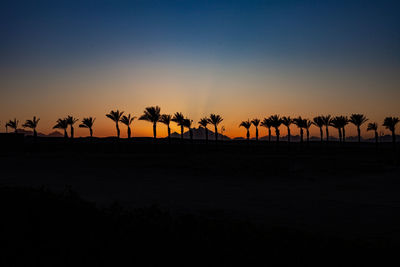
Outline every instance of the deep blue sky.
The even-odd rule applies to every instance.
[[[323,113],[337,114],[364,113],[373,120],[380,121],[386,115],[399,115],[400,81],[400,1],[339,0],[333,1],[280,0],[272,1],[166,1],[68,0],[34,1],[2,0],[0,6],[0,122],[15,117],[24,119],[35,114],[42,118],[41,125],[50,128],[57,116],[64,116],[73,110],[78,117],[90,115],[98,117],[97,126],[104,125],[103,135],[112,134],[104,114],[114,107],[138,114],[148,105],[161,105],[164,112],[173,113],[178,109],[195,120],[211,112],[221,113],[225,118],[227,133],[237,134],[237,120],[274,114],[311,117]]]

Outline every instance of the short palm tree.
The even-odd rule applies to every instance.
[[[259,138],[259,134],[258,127],[260,123],[260,120],[258,119],[254,119],[250,122],[255,126],[256,130],[256,140],[257,142]]]
[[[6,132],[7,134],[8,132],[8,123],[5,124]]]
[[[310,132],[309,130],[310,128],[313,124],[313,122],[308,119],[304,119],[304,128],[306,129],[307,143],[308,144],[309,144],[310,138]]]
[[[127,127],[127,136],[129,140],[131,137],[131,128],[130,126],[133,122],[136,117],[135,116],[131,116],[131,114],[128,114],[128,116],[124,115],[121,119],[120,122],[126,125]]]
[[[324,127],[325,125],[326,133],[326,142],[329,142],[329,127],[331,123],[332,117],[331,119],[331,115],[326,115],[328,116],[321,116],[323,123]]]
[[[17,130],[19,122],[17,119],[13,119],[15,120],[9,120],[8,124],[7,122],[7,127],[9,127],[15,130],[14,131],[16,134],[17,132]]]
[[[352,114],[349,121],[357,127],[358,139],[359,144],[361,141],[361,131],[360,126],[365,123],[365,122],[369,120],[362,114]]]
[[[119,110],[113,111],[113,110],[109,112],[111,113],[106,114],[106,117],[110,119],[115,122],[116,126],[117,133],[117,137],[118,139],[120,138],[120,134],[119,123],[124,113],[123,110],[121,113]]]
[[[290,125],[291,125],[293,121],[290,117],[291,116],[286,117],[285,115],[281,120],[282,120],[282,124],[286,126],[287,128],[288,143],[290,143],[291,139]]]
[[[208,130],[207,126],[209,123],[208,118],[204,117],[205,118],[199,119],[201,120],[197,123],[205,129],[205,138],[207,144],[208,142]]]
[[[215,140],[218,141],[218,126],[223,120],[223,118],[219,115],[214,114],[210,114],[210,117],[208,119],[209,123],[213,125],[214,125],[215,133]]]
[[[80,119],[75,118],[71,116],[68,116],[67,118],[68,124],[70,127],[70,136],[73,140],[74,136],[74,129],[73,125]]]
[[[369,123],[367,127],[367,131],[374,131],[375,143],[378,144],[378,124],[376,123]]]
[[[159,122],[164,124],[167,126],[168,136],[168,140],[170,144],[171,141],[171,134],[170,125],[172,118],[172,116],[168,114],[162,114],[160,118]]]
[[[87,117],[89,118],[83,118],[80,125],[79,124],[79,128],[85,128],[89,129],[90,136],[92,139],[93,135],[93,126],[96,119],[91,117]]]
[[[61,119],[62,118],[58,119],[56,125],[52,128],[55,129],[60,129],[64,130],[64,138],[68,138],[68,134],[67,131],[69,124],[67,118]]]
[[[324,125],[324,120],[323,122],[322,116],[318,116],[313,118],[313,124],[318,127],[319,127],[320,133],[320,139],[322,143],[323,141],[323,131],[322,129]]]
[[[26,120],[25,125],[24,123],[23,127],[29,128],[33,130],[33,134],[34,138],[37,138],[37,133],[36,129],[40,120],[40,118],[36,118],[35,115],[32,120]]]
[[[246,136],[248,142],[250,139],[250,135],[249,130],[250,126],[251,128],[252,122],[249,121],[251,120],[246,120],[248,121],[242,121],[239,126],[240,127],[244,127],[247,131]]]
[[[392,135],[392,140],[394,146],[396,142],[396,140],[395,129],[397,124],[399,123],[399,118],[397,117],[386,117],[384,120],[383,126],[384,126],[391,131]]]
[[[267,128],[268,130],[268,141],[270,144],[271,140],[271,129],[272,125],[270,119],[268,118],[264,118],[264,120],[262,121],[260,125]]]
[[[193,132],[192,128],[193,120],[191,120],[187,118],[185,118],[183,122],[183,126],[186,128],[188,128],[189,133],[190,137],[190,141],[193,142]]]
[[[332,118],[330,122],[330,126],[331,126],[337,129],[338,131],[339,142],[341,143],[342,141],[342,126],[340,120],[340,118],[339,117],[336,117]]]
[[[161,115],[159,106],[151,107],[146,107],[144,111],[144,114],[138,119],[141,120],[142,120],[150,122],[153,124],[153,135],[154,139],[156,139],[157,133],[156,129],[157,125],[157,122],[159,122]]]
[[[297,118],[293,119],[293,123],[300,129],[300,142],[303,143],[304,130],[305,126],[305,120],[300,116]]]
[[[282,123],[282,119],[278,116],[280,115],[273,115],[269,117],[270,122],[272,127],[275,128],[276,138],[277,144],[279,144],[279,140],[280,134],[279,127],[280,127]]]
[[[184,128],[185,119],[184,115],[180,112],[176,112],[174,115],[174,117],[172,119],[173,122],[177,123],[178,126],[180,126],[181,132],[181,140],[183,140]]]

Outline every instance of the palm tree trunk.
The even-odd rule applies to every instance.
[[[33,129],[33,136],[35,140],[37,137],[37,133],[36,129]]]
[[[128,139],[132,138],[131,137],[131,129],[128,125],[127,135],[128,133]]]
[[[168,124],[168,139],[169,145],[171,142],[170,130],[170,126]]]
[[[394,147],[396,143],[396,138],[395,131],[393,128],[392,133],[392,140]]]
[[[120,131],[118,123],[116,123],[117,135],[118,140],[120,137]]]
[[[72,125],[71,126],[71,130],[70,128],[71,135],[71,139],[75,138],[74,137],[74,129]]]
[[[246,133],[247,141],[248,143],[250,139],[250,137],[249,128],[248,130],[247,128],[247,135]]]
[[[303,128],[300,128],[300,133],[301,141],[300,139],[301,143],[303,143],[303,134],[304,136]]]
[[[309,144],[309,129],[306,130],[307,138],[307,144]]]
[[[268,135],[269,133],[268,139],[269,144],[271,141],[271,128],[268,128]]]
[[[256,127],[256,141],[258,141],[259,134],[258,129],[258,127]]]
[[[341,128],[338,128],[338,131],[339,143],[343,142],[342,141],[342,137]]]
[[[323,131],[321,126],[320,128],[320,137],[322,143],[323,141]]]
[[[378,133],[379,132],[375,131],[375,143],[378,144]]]
[[[93,136],[93,132],[92,128],[89,128],[90,134],[91,139]]]
[[[156,123],[153,123],[153,136],[155,140],[157,135],[156,130]]]
[[[66,138],[68,138],[67,129],[64,129],[64,138],[68,139]]]
[[[193,142],[193,133],[192,128],[189,128],[190,140],[192,144]]]
[[[357,126],[358,140],[359,144],[361,141],[361,133],[360,126]]]
[[[208,144],[208,128],[205,127],[205,134],[206,144]]]
[[[291,128],[287,127],[288,135],[288,142],[289,144],[291,140],[291,136],[290,129]]]
[[[279,141],[280,133],[278,128],[275,129],[276,134],[277,144],[279,144]]]
[[[215,140],[217,143],[218,139],[218,130],[216,124],[215,126]]]
[[[184,137],[183,136],[184,131],[184,128],[181,124],[181,138],[182,142]]]
[[[345,132],[345,127],[343,127],[342,130],[342,138],[344,144],[345,142],[345,135],[346,137]]]
[[[326,141],[328,144],[329,140],[329,130],[327,125],[326,127]]]

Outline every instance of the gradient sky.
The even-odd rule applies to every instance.
[[[400,1],[338,1],[189,1],[114,1],[76,1],[2,1],[0,5],[0,130],[4,131],[4,122],[16,116],[21,122],[35,115],[41,118],[38,131],[49,133],[57,118],[71,115],[81,118],[88,116],[96,117],[95,136],[115,135],[114,124],[104,116],[112,109],[119,109],[139,116],[146,106],[159,105],[163,113],[181,112],[197,122],[200,117],[213,113],[222,114],[227,136],[245,136],[245,130],[238,128],[240,121],[257,117],[261,118],[274,114],[309,117],[322,114],[345,115],[360,113],[381,124],[384,116],[400,116]],[[137,136],[151,136],[151,124],[142,121],[134,122],[133,132]],[[77,135],[88,135],[84,129],[77,129]],[[159,135],[166,135],[166,130],[160,125]],[[353,127],[349,125],[348,134],[355,134]]]

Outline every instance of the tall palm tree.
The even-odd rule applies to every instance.
[[[338,131],[339,142],[341,143],[342,141],[342,126],[340,120],[340,118],[339,117],[336,117],[332,118],[330,122],[330,126],[331,126],[337,129]]]
[[[293,119],[293,123],[300,129],[300,142],[303,143],[304,130],[305,126],[305,120],[300,116],[297,118]]]
[[[323,131],[322,129],[324,125],[324,120],[323,122],[322,116],[318,116],[313,118],[313,124],[318,127],[319,127],[320,133],[320,139],[322,143],[323,141]]]
[[[369,123],[367,127],[367,131],[374,131],[375,139],[375,143],[378,144],[378,124],[376,123]]]
[[[349,121],[357,127],[358,139],[359,144],[361,141],[361,131],[360,126],[365,123],[365,122],[369,120],[362,114],[352,114]]]
[[[309,144],[310,138],[310,134],[309,130],[310,128],[313,124],[313,122],[308,119],[304,119],[304,128],[306,129],[307,143],[308,144]]]
[[[260,120],[256,118],[257,119],[254,119],[250,122],[255,126],[256,130],[256,140],[257,142],[259,138],[259,134],[258,127],[260,123]]]
[[[261,126],[266,127],[268,130],[268,141],[270,144],[271,140],[271,126],[272,128],[271,122],[269,118],[263,118],[265,119],[261,122]]]
[[[181,132],[181,139],[183,142],[184,127],[185,119],[184,115],[180,112],[176,112],[174,115],[174,118],[173,116],[172,121],[177,123],[178,126],[180,126]]]
[[[33,130],[33,134],[34,138],[37,138],[37,133],[36,129],[40,120],[40,118],[36,118],[35,115],[32,120],[26,120],[25,124],[23,124],[23,127],[29,128]]]
[[[188,128],[189,133],[190,137],[190,141],[193,142],[193,132],[192,128],[193,120],[191,120],[187,118],[185,118],[183,122],[183,126],[187,128]]]
[[[247,140],[249,143],[250,137],[249,128],[250,128],[252,124],[253,123],[249,121],[251,120],[246,120],[248,121],[242,121],[239,126],[240,127],[244,127],[247,131],[246,138],[247,136]]]
[[[14,131],[16,134],[17,132],[17,130],[19,122],[15,117],[14,120],[9,120],[9,123],[8,121],[7,126],[15,130]]]
[[[131,137],[131,128],[130,126],[133,122],[136,117],[134,116],[131,117],[131,114],[128,114],[128,116],[124,115],[121,119],[120,122],[126,125],[127,127],[127,134],[129,140]]]
[[[324,127],[325,125],[326,133],[326,142],[329,142],[329,127],[331,123],[332,118],[331,115],[326,115],[328,116],[321,116],[323,123]]]
[[[209,123],[208,118],[204,117],[205,118],[199,119],[201,120],[197,123],[205,129],[205,135],[206,143],[208,143],[208,130],[207,126]]]
[[[293,121],[290,117],[291,116],[286,117],[285,115],[281,120],[282,120],[282,124],[286,126],[287,127],[288,143],[290,143],[291,139],[290,125],[291,125]]]
[[[96,119],[91,117],[87,117],[89,118],[83,118],[81,124],[80,123],[79,128],[85,128],[89,129],[90,136],[92,139],[93,135],[93,126]]]
[[[157,135],[156,129],[157,125],[157,122],[159,122],[161,115],[159,106],[154,106],[156,107],[146,107],[144,111],[144,114],[138,119],[141,120],[142,120],[150,122],[153,124],[153,136],[155,140]]]
[[[392,135],[392,140],[394,146],[396,143],[396,139],[395,130],[396,126],[399,122],[399,118],[397,117],[386,117],[384,120],[383,126],[384,126],[391,131]]]
[[[56,125],[52,128],[55,129],[60,129],[64,130],[64,138],[68,138],[68,134],[67,131],[69,124],[67,118],[62,118],[64,119],[59,118],[61,119],[58,119]]]
[[[342,138],[343,144],[346,140],[346,136],[345,127],[349,122],[349,120],[347,116],[339,116],[335,117],[340,126],[342,134]]]
[[[171,139],[170,135],[171,135],[170,125],[172,118],[172,116],[168,114],[162,114],[160,118],[159,122],[165,124],[167,126],[168,134],[168,139],[169,143],[171,143]]]
[[[210,117],[208,119],[209,123],[213,125],[214,125],[215,133],[215,140],[218,141],[218,126],[223,120],[223,118],[219,115],[214,114],[210,114]]]
[[[113,111],[113,110],[109,112],[111,113],[106,114],[106,117],[110,119],[115,122],[116,126],[117,133],[117,137],[118,139],[120,138],[120,134],[119,123],[121,119],[121,118],[124,113],[123,110],[121,113],[119,110]]]
[[[78,119],[71,116],[68,116],[67,119],[68,123],[70,127],[70,136],[73,140],[74,136],[74,129],[73,125],[80,119]]]
[[[270,122],[272,127],[275,128],[276,138],[277,144],[279,144],[279,140],[280,134],[279,127],[280,127],[282,123],[282,119],[278,116],[280,115],[273,115],[269,117]]]

